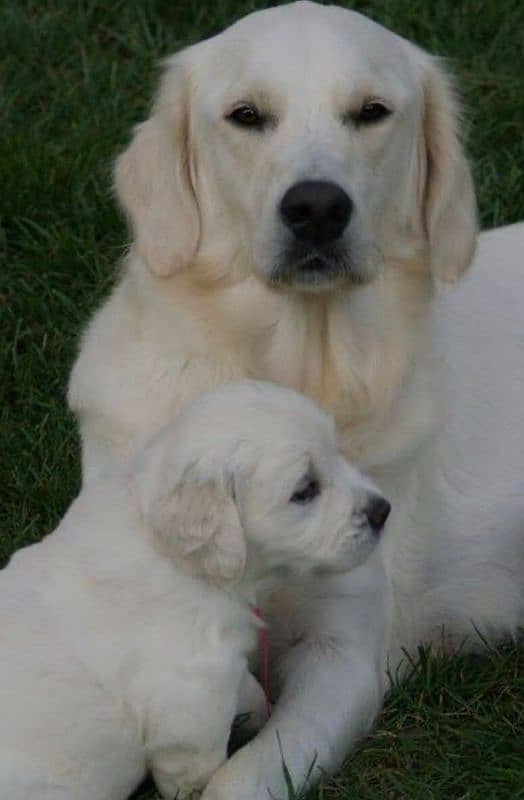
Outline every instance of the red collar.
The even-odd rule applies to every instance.
[[[268,718],[271,714],[270,689],[269,662],[269,651],[270,645],[268,627],[264,614],[260,608],[251,606],[253,613],[262,624],[258,626],[259,628],[259,640],[261,667],[261,672],[262,686],[264,690],[266,698],[266,706]]]

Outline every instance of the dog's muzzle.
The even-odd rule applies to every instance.
[[[279,207],[280,216],[284,224],[293,234],[296,239],[301,242],[308,242],[316,246],[339,239],[342,235],[349,222],[353,208],[353,204],[350,198],[342,188],[335,183],[322,181],[303,181],[293,185],[288,189],[283,197]]]
[[[310,289],[328,288],[342,278],[350,278],[351,265],[347,247],[341,240],[351,218],[353,207],[352,200],[341,187],[331,181],[299,181],[285,192],[278,208],[280,220],[290,233],[285,251],[280,263],[276,265],[271,276],[272,283],[292,285],[297,288]]]

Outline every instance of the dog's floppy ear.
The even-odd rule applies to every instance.
[[[477,231],[476,203],[470,170],[460,142],[458,131],[460,119],[458,104],[449,78],[436,59],[432,58],[424,65],[423,84],[424,118],[423,127],[423,140],[420,150],[420,178],[423,182],[421,193],[423,205],[424,223],[429,249],[430,264],[433,275],[446,282],[454,282],[463,274],[470,264],[474,253]]]
[[[189,90],[181,67],[171,61],[150,119],[136,127],[131,143],[115,163],[115,186],[118,197],[132,224],[136,248],[154,274],[165,278],[188,264],[194,255],[197,247],[200,229],[199,213],[191,176],[192,155],[190,145],[190,130],[188,100]]]
[[[201,476],[196,465],[187,469],[170,488],[159,491],[157,486],[165,484],[165,475],[170,469],[165,463],[148,466],[138,481],[142,508],[146,521],[151,527],[161,549],[175,560],[182,561],[196,574],[203,575],[221,583],[238,580],[243,573],[246,560],[245,537],[234,499],[231,482],[222,475],[210,478]]]

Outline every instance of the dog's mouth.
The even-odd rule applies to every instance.
[[[270,283],[276,286],[283,286],[305,291],[327,291],[342,282],[362,283],[362,278],[352,261],[348,250],[334,246],[306,246],[297,243],[285,253],[283,258],[274,268],[270,276]]]
[[[320,254],[312,254],[296,264],[296,269],[299,275],[307,276],[316,274],[321,275],[333,271],[333,264],[331,260]]]

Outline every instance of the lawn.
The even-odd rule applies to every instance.
[[[15,548],[38,540],[55,526],[79,487],[79,446],[74,423],[65,406],[66,382],[82,327],[111,284],[126,241],[125,229],[111,196],[111,159],[127,139],[131,125],[146,115],[159,58],[192,41],[214,33],[241,14],[266,4],[247,0],[32,0],[0,0],[0,412],[0,564],[4,563]],[[524,797],[524,650],[510,647],[481,658],[468,657],[436,662],[424,654],[410,681],[395,688],[373,735],[364,742],[341,775],[318,790],[317,799],[400,800],[514,800]],[[468,114],[467,146],[473,163],[483,228],[524,219],[524,3],[520,0],[360,0],[351,5],[429,49],[449,58],[462,86]],[[156,796],[147,786],[136,796],[143,800]]]

